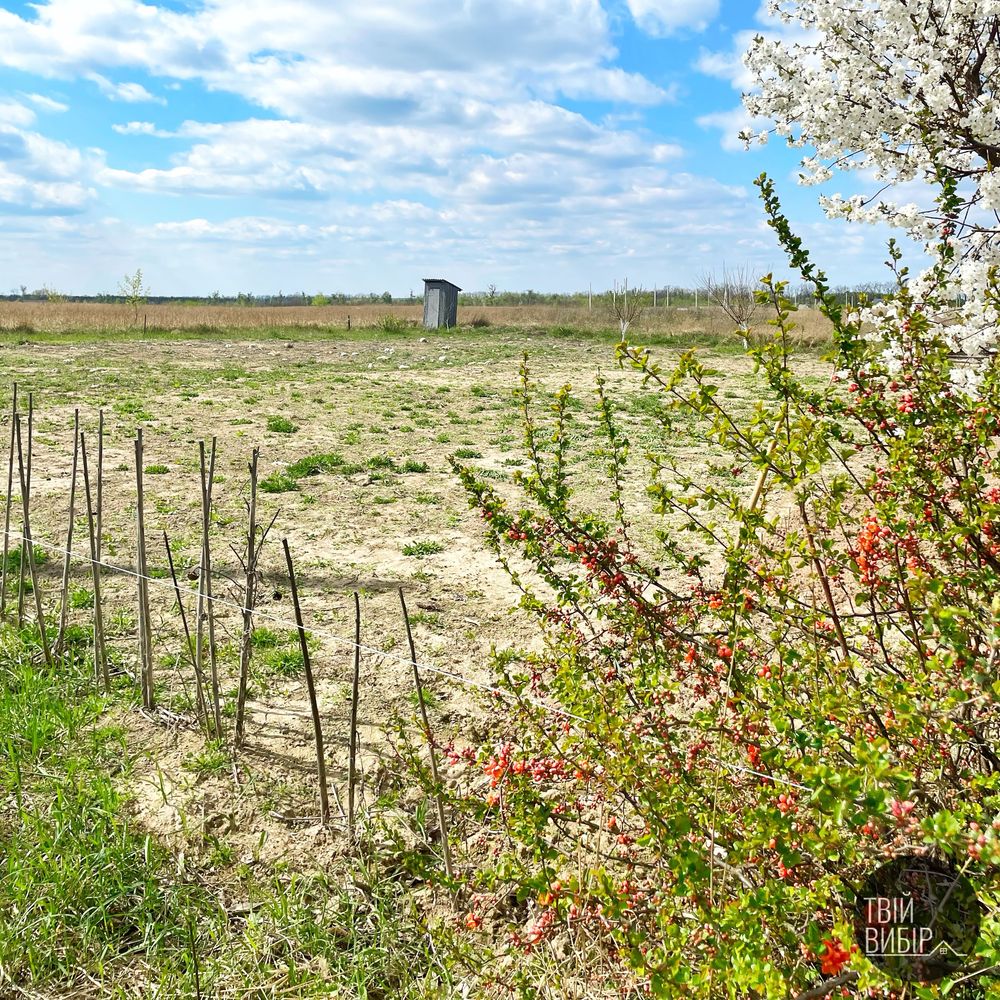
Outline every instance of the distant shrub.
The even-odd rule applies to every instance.
[[[403,318],[389,314],[385,314],[376,321],[376,327],[386,333],[390,333],[395,334],[404,332],[407,327],[407,323]]]

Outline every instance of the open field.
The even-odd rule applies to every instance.
[[[40,567],[40,587],[50,612],[55,610],[66,529],[74,408],[92,442],[99,408],[106,412],[104,553],[111,564],[134,567],[135,483],[132,440],[142,425],[158,702],[166,712],[142,715],[119,696],[103,715],[116,725],[129,764],[108,793],[128,801],[137,835],[150,831],[169,859],[232,908],[288,871],[335,880],[357,864],[341,832],[318,826],[314,744],[280,544],[287,537],[296,564],[313,654],[332,785],[343,799],[348,759],[353,590],[362,596],[361,714],[362,817],[399,828],[417,846],[427,837],[426,802],[405,787],[393,748],[393,715],[411,719],[416,708],[396,590],[407,593],[420,662],[445,673],[425,675],[433,726],[440,739],[486,734],[489,720],[474,682],[488,682],[490,651],[538,641],[529,621],[514,610],[518,593],[482,545],[480,523],[469,510],[448,458],[476,466],[514,495],[513,473],[524,466],[520,406],[511,393],[525,351],[543,395],[571,382],[583,404],[572,409],[580,467],[576,486],[584,502],[598,503],[606,489],[587,402],[599,371],[615,386],[635,453],[656,445],[693,467],[709,468],[716,458],[682,437],[661,441],[655,420],[656,398],[614,363],[613,338],[585,331],[496,328],[447,332],[282,330],[275,340],[264,329],[251,335],[225,328],[197,338],[31,334],[0,339],[0,399],[17,381],[23,410],[29,391],[35,395],[31,512],[36,544],[48,557]],[[190,596],[199,559],[198,442],[215,437],[218,447],[213,543],[222,605],[218,609],[220,673],[228,727],[235,698],[239,628],[236,556],[246,515],[247,462],[254,447],[261,448],[261,523],[278,516],[263,556],[263,600],[257,615],[247,745],[236,757],[206,742],[192,723],[192,679],[167,569],[163,531]],[[109,634],[122,691],[131,691],[136,661],[135,580],[108,570],[104,576]],[[706,338],[705,358],[725,373],[723,394],[745,409],[757,398],[748,362],[729,340]],[[86,628],[93,598],[89,568],[81,560],[72,570],[71,623]],[[631,503],[640,510],[648,473],[640,459],[625,486]],[[66,967],[24,981],[57,994],[73,973]],[[321,995],[322,964],[305,962],[315,979],[280,995]],[[829,370],[814,352],[801,355],[802,372],[822,381]],[[86,552],[86,531],[78,502],[74,552]],[[235,964],[220,960],[215,974],[220,992]],[[664,363],[686,343],[667,341],[660,350]],[[111,961],[108,982],[123,971]],[[224,938],[216,952],[238,947]]]
[[[421,304],[300,306],[279,308],[219,306],[141,305],[137,323],[132,308],[119,304],[72,303],[54,302],[0,302],[0,332],[31,333],[59,333],[72,331],[129,332],[144,324],[159,331],[190,332],[212,335],[221,330],[279,333],[284,328],[314,329],[332,332],[345,329],[350,318],[352,327],[370,328],[384,325],[387,317],[416,328],[422,317]],[[607,298],[595,296],[592,309],[552,305],[498,306],[460,306],[459,324],[477,322],[495,327],[544,328],[562,327],[579,331],[609,331],[617,325]],[[724,338],[731,333],[733,324],[718,307],[680,308],[662,306],[646,309],[634,330],[647,334],[683,336],[695,333]],[[802,309],[798,317],[803,341],[816,344],[829,338],[829,323],[814,309]]]

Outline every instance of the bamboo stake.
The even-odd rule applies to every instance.
[[[453,869],[444,799],[441,789],[437,764],[437,757],[426,706],[411,627],[403,590],[399,588],[399,594],[406,631],[415,686],[426,739],[429,748],[431,777],[435,787],[435,796],[442,842],[445,871],[448,878],[453,878]]]
[[[94,644],[95,670],[103,681],[106,692],[110,690],[110,677],[105,650],[99,549],[99,543],[96,530],[96,523],[85,440],[85,434],[80,434],[80,450],[84,481],[91,557],[92,576],[94,596]]]
[[[202,522],[202,566],[200,580],[200,589],[205,598],[208,632],[213,715],[216,740],[223,737],[215,630],[214,602],[213,598],[210,539],[210,521],[216,454],[216,438],[213,437],[210,461],[206,469],[205,445],[204,441],[200,442],[203,517]]]
[[[0,584],[0,617],[6,617],[8,566],[12,499],[15,446],[15,418],[17,411],[17,382],[13,386],[13,395],[11,417],[7,486],[5,501],[5,511],[2,580]]]
[[[31,472],[33,449],[33,393],[29,393],[28,402],[27,448],[26,475],[20,476],[22,486],[27,492],[27,500],[30,506]],[[17,620],[19,628],[23,627],[26,583],[26,574],[28,570],[28,564],[26,558],[24,538],[22,538],[20,557]],[[19,449],[19,462],[23,459]]]
[[[144,707],[148,710],[153,710],[155,704],[152,648],[152,634],[148,585],[148,565],[146,554],[144,506],[143,457],[143,432],[139,427],[134,445],[136,466],[137,504],[137,568],[139,627],[139,644],[142,694]]]
[[[29,512],[30,504],[26,474],[26,468],[22,448],[20,424],[20,417],[15,420],[18,452],[19,477],[21,485],[23,514],[22,551],[27,553],[26,560],[33,591],[39,632],[45,661],[51,669],[54,664],[46,630],[46,625],[34,554]]]
[[[71,480],[66,548],[64,559],[62,578],[60,618],[56,644],[56,654],[60,655],[63,649],[67,624],[71,559],[73,541],[79,452],[79,408],[74,410],[74,447]]]
[[[241,642],[239,687],[235,728],[235,744],[237,748],[243,745],[245,733],[245,706],[252,649],[253,611],[256,594],[256,572],[258,551],[256,537],[257,482],[258,474],[259,448],[254,448],[249,468],[250,478],[250,495],[248,513],[247,544],[245,563],[245,585],[243,601],[243,629]]]
[[[283,545],[290,582],[290,586],[307,684],[316,742],[317,760],[322,823],[328,824],[330,820],[330,808],[328,794],[324,745],[321,721],[309,654],[308,644],[304,627],[292,560],[287,539],[283,539]]]
[[[359,698],[360,664],[360,629],[361,625],[360,602],[358,593],[354,591],[355,620],[354,668],[353,669],[349,748],[348,827],[348,835],[352,842],[355,838],[356,828],[356,802],[355,795],[357,776],[358,733],[357,722]]]

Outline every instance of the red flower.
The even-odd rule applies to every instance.
[[[824,975],[838,975],[850,959],[851,952],[843,947],[839,941],[833,938],[828,938],[823,941],[823,951],[820,956],[821,970]]]

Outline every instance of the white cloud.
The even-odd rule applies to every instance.
[[[166,104],[166,100],[149,92],[143,85],[133,82],[125,82],[115,83],[98,73],[92,72],[87,74],[87,78],[96,84],[103,94],[111,100],[126,103],[153,103]]]
[[[167,131],[158,129],[154,123],[142,121],[132,121],[124,124],[112,124],[112,130],[121,135],[146,135],[164,138],[170,138],[176,134]]]
[[[627,0],[627,6],[638,27],[645,32],[654,36],[663,36],[672,34],[682,29],[688,29],[699,32],[704,31],[719,13],[719,0]]]
[[[40,94],[33,93],[23,95],[26,99],[44,112],[57,113],[63,113],[69,111],[69,105]]]
[[[796,24],[787,24],[769,14],[767,2],[762,2],[755,15],[760,28],[736,32],[733,36],[731,47],[725,51],[701,50],[694,67],[706,75],[727,81],[733,88],[742,94],[754,89],[754,78],[744,64],[743,57],[756,35],[780,39],[787,44],[807,43],[815,38],[814,33],[805,30]],[[749,128],[759,131],[767,127],[767,122],[749,117],[742,104],[731,109],[702,115],[695,120],[703,128],[717,128],[721,130],[721,146],[728,151],[743,150],[743,145],[738,136],[740,131]]]
[[[26,127],[35,123],[36,115],[31,109],[16,101],[0,99],[0,125],[6,125]]]
[[[640,75],[615,68],[609,21],[599,0],[489,0],[373,0],[362,5],[334,5],[321,0],[214,0],[182,12],[127,0],[50,0],[37,6],[34,20],[0,9],[0,64],[50,77],[100,76],[120,99],[147,100],[153,97],[139,85],[111,84],[103,74],[108,70],[139,70],[173,81],[200,79],[210,88],[229,91],[283,115],[333,120],[354,114],[389,121],[417,115],[446,114],[454,100],[566,95],[574,97],[649,104],[669,99],[670,94]]]
[[[765,123],[758,119],[753,118],[742,105],[730,110],[710,113],[697,117],[696,122],[701,128],[719,128],[722,134],[721,142],[723,149],[732,152],[741,152],[745,150],[745,143],[739,138],[742,131],[760,129]]]
[[[124,121],[111,126],[120,137],[144,138],[140,167],[58,145],[45,150],[33,129],[44,102],[0,102],[0,211],[5,229],[26,233],[19,253],[0,243],[0,265],[26,281],[99,291],[141,261],[157,291],[290,287],[304,282],[348,290],[380,285],[405,291],[425,267],[455,275],[466,287],[572,287],[612,280],[625,265],[635,281],[693,282],[708,264],[693,257],[692,247],[722,260],[744,232],[761,241],[758,205],[749,190],[690,174],[683,148],[645,128],[646,108],[676,99],[676,86],[621,68],[608,13],[599,0],[370,0],[358,5],[320,0],[209,0],[162,5],[134,0],[40,0],[21,16],[0,7],[0,64],[56,81],[89,79],[112,99],[165,102],[133,79],[160,93],[209,91],[237,96],[254,108],[243,121],[185,123],[168,129],[148,120]],[[630,0],[632,15],[651,34],[700,30],[717,12],[718,0]],[[143,193],[143,222],[101,219],[95,204],[95,186]],[[564,99],[606,102],[594,120],[560,105]],[[149,157],[148,138],[170,140],[161,157]],[[704,115],[703,126],[730,127],[724,112]],[[155,214],[166,197],[172,198],[169,223]]]
[[[93,200],[95,193],[88,183],[91,167],[79,151],[63,143],[54,141],[22,127],[33,123],[33,114],[19,105],[0,105],[0,214],[12,215],[35,214],[72,214],[80,211]]]

